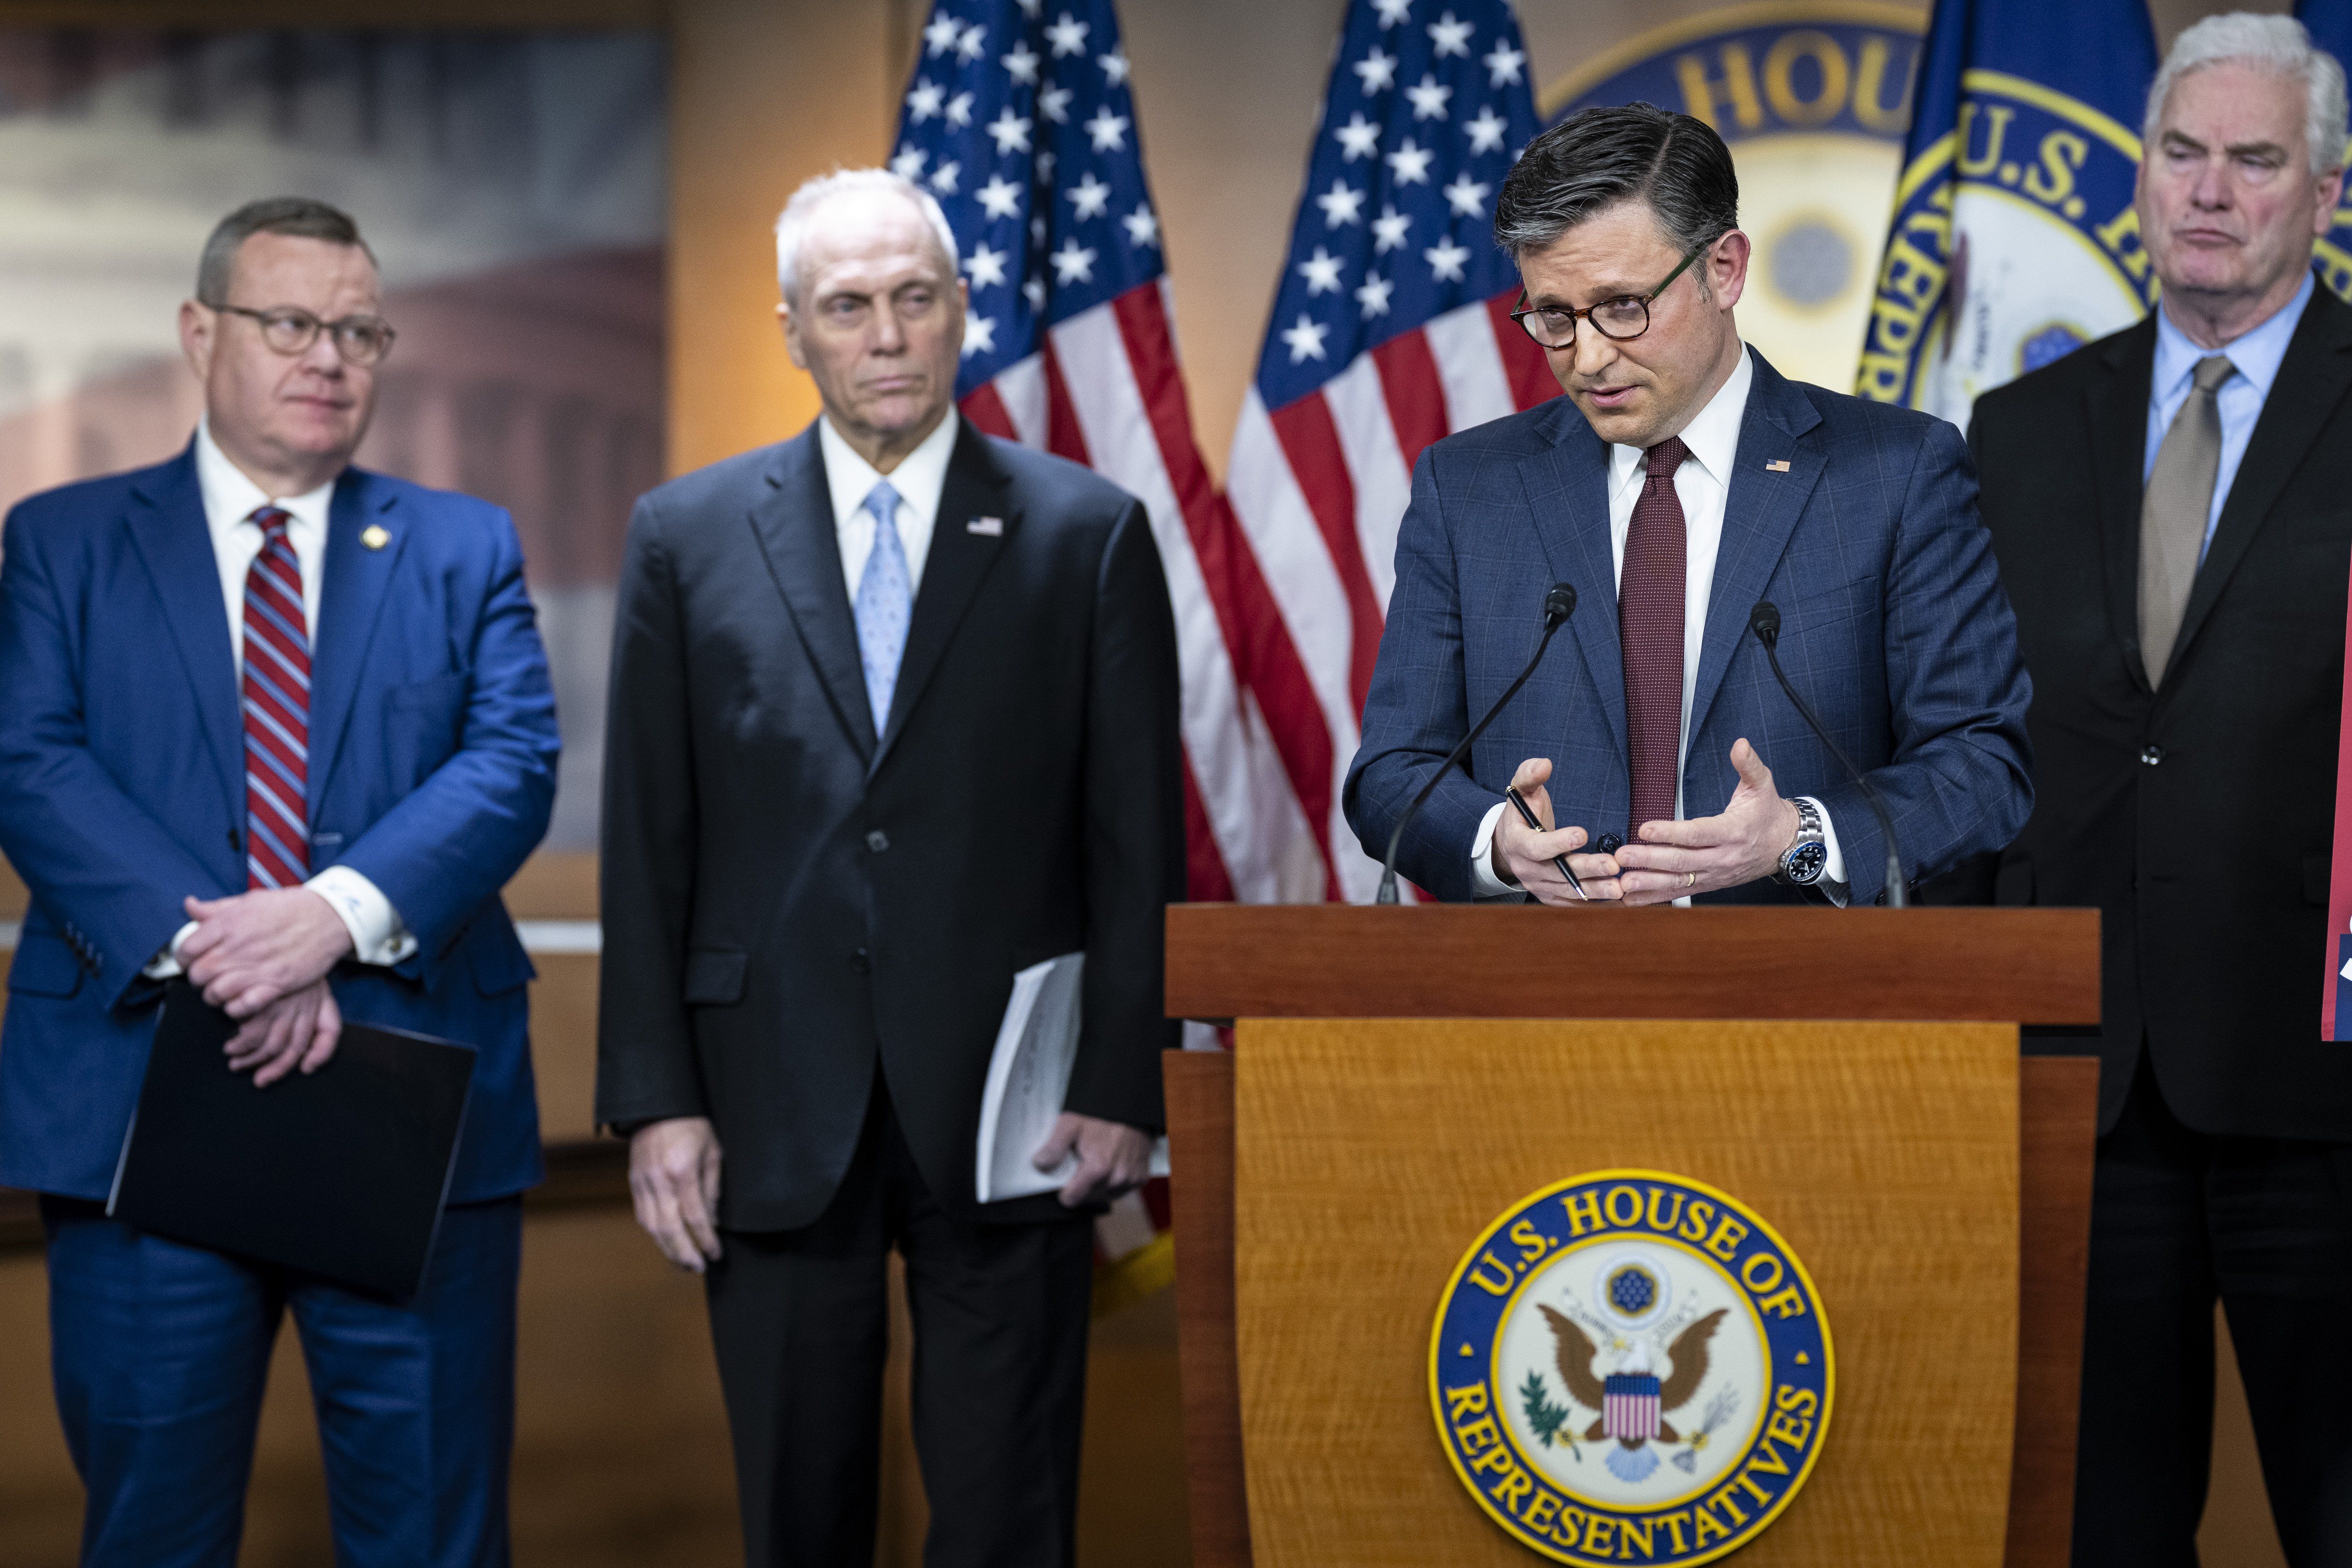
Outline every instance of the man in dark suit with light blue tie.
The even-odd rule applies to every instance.
[[[1143,1181],[1161,1114],[1159,1053],[1177,1041],[1162,999],[1163,908],[1184,886],[1178,672],[1172,612],[1143,503],[1076,465],[983,435],[952,404],[967,304],[952,232],[935,198],[896,173],[853,169],[810,180],[787,202],[776,232],[787,346],[818,387],[824,415],[798,437],[687,474],[639,500],[619,596],[608,737],[602,904],[606,952],[600,999],[598,1121],[629,1132],[637,1215],[667,1258],[705,1277],[750,1564],[865,1565],[874,1560],[888,1254],[900,1254],[916,1339],[913,1431],[929,1508],[930,1568],[1064,1568],[1072,1561],[1093,1247],[1091,1208]],[[1058,1121],[1031,1158],[1059,1187],[982,1202],[975,1166],[984,1085],[1018,971],[1082,951],[1078,1037]]]
[[[511,522],[496,507],[351,468],[393,331],[378,313],[375,264],[349,217],[319,203],[287,197],[241,207],[213,233],[180,327],[207,410],[190,447],[168,463],[36,495],[8,515],[0,575],[0,847],[31,889],[0,1035],[0,1183],[43,1194],[55,1384],[68,1446],[88,1491],[83,1563],[158,1568],[233,1563],[271,1342],[289,1311],[301,1337],[320,1423],[340,1564],[448,1568],[504,1563],[521,1192],[541,1173],[523,989],[532,972],[498,893],[545,831],[558,751],[551,686]],[[478,1050],[446,1210],[421,1292],[399,1303],[144,1234],[105,1215],[104,1204],[138,1094],[163,979],[181,973],[242,1023],[227,1062],[262,1086],[331,1059],[343,1016],[453,1038]]]
[[[1420,458],[1397,549],[1396,584],[1344,805],[1359,837],[1377,855],[1433,773],[1534,652],[1548,587],[1568,581],[1583,601],[1555,649],[1406,830],[1397,865],[1420,886],[1449,900],[1526,893],[1549,904],[1886,900],[1886,843],[1864,796],[1779,689],[1749,622],[1759,601],[1778,605],[1780,661],[1890,812],[1906,880],[2011,840],[2032,804],[2023,717],[2030,691],[1959,432],[1946,422],[1788,381],[1740,343],[1733,320],[1749,258],[1728,150],[1696,119],[1642,105],[1582,111],[1532,142],[1502,186],[1495,226],[1526,283],[1519,316],[1569,396],[1437,442]],[[1543,824],[1529,828],[1504,798],[1514,783]],[[1582,893],[1553,868],[1563,856]]]

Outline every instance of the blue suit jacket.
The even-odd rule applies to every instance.
[[[1892,813],[1906,873],[1916,880],[2014,838],[2032,809],[2031,759],[2023,721],[2031,692],[1960,433],[1943,420],[1788,381],[1756,355],[1696,676],[1683,784],[1686,816],[1720,814],[1738,783],[1727,753],[1740,736],[1756,745],[1783,796],[1815,795],[1835,823],[1854,902],[1870,903],[1884,892],[1884,839],[1866,804],[1778,688],[1747,623],[1759,599],[1781,609],[1781,663]],[[1444,899],[1471,897],[1470,851],[1478,825],[1524,758],[1552,758],[1551,796],[1558,823],[1629,836],[1629,752],[1607,493],[1608,447],[1567,397],[1436,442],[1421,456],[1396,551],[1396,583],[1343,805],[1353,829],[1376,858],[1412,796],[1535,651],[1549,585],[1571,582],[1581,605],[1525,689],[1473,747],[1468,767],[1442,782],[1400,847],[1401,871]],[[1710,896],[1721,901],[1778,901],[1799,893],[1767,881]]]
[[[0,1027],[0,1184],[73,1196],[105,1197],[140,1086],[161,989],[139,973],[184,922],[183,895],[222,896],[245,890],[243,742],[237,677],[192,448],[164,465],[61,488],[25,500],[7,516],[0,573],[0,847],[32,891]],[[352,468],[333,491],[313,658],[309,792],[313,867],[347,863],[385,893],[419,945],[395,970],[341,964],[331,984],[348,1019],[442,1035],[479,1050],[450,1197],[466,1202],[519,1191],[541,1174],[524,985],[533,973],[498,894],[546,829],[559,750],[551,684],[510,520],[488,503]],[[381,549],[360,539],[372,524],[390,535]]]

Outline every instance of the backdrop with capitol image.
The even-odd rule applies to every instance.
[[[587,849],[594,845],[604,678],[614,584],[630,502],[663,477],[664,243],[667,226],[666,47],[654,31],[181,30],[52,28],[0,31],[0,509],[56,484],[167,459],[185,444],[202,409],[201,389],[182,361],[174,323],[205,236],[223,215],[257,196],[308,195],[351,212],[383,267],[385,315],[399,335],[383,371],[375,421],[357,458],[362,466],[491,499],[514,513],[554,674],[565,747],[551,848]]]

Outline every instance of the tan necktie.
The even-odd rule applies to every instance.
[[[2169,663],[2200,555],[2217,479],[2222,439],[2216,392],[2235,370],[2226,355],[2211,355],[2199,361],[2192,373],[2193,387],[2162,439],[2144,498],[2140,547],[2137,612],[2144,670],[2152,688],[2160,684]]]

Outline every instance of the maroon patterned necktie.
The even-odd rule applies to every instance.
[[[1646,478],[1633,510],[1620,574],[1619,609],[1630,756],[1631,795],[1630,837],[1645,823],[1675,816],[1685,649],[1686,526],[1674,476],[1689,451],[1677,437],[1645,450]]]
[[[287,532],[289,513],[267,505],[250,516],[263,530],[264,542],[247,573],[244,599],[242,691],[248,822],[247,848],[249,889],[299,886],[308,876],[307,752],[310,663],[299,562]]]

